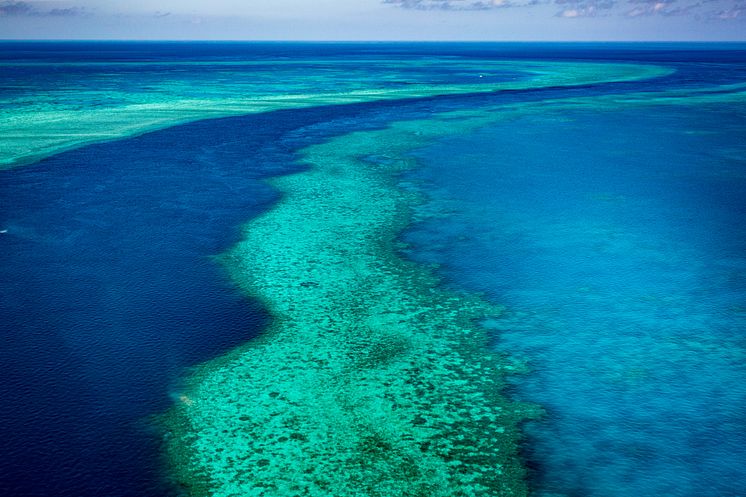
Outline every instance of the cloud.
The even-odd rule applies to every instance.
[[[54,8],[44,7],[39,3],[34,3],[23,1],[18,1],[10,0],[0,2],[0,17],[54,17],[77,16],[86,14],[87,10],[83,7],[69,6],[71,7]]]
[[[557,13],[557,17],[593,17],[605,15],[621,14],[627,17],[659,16],[672,16],[688,14],[703,5],[718,0],[697,0],[693,1],[667,0],[554,0],[554,3],[564,7]]]
[[[738,21],[736,20],[746,21],[746,2],[742,3],[738,3],[719,10],[709,12],[709,18],[711,19],[723,21]]]
[[[554,17],[567,18],[583,18],[609,16],[620,16],[625,18],[689,16],[701,20],[705,19],[728,20],[746,20],[746,2],[742,0],[380,0],[385,4],[391,5],[404,9],[429,11],[433,10],[454,11],[494,10],[512,7],[531,7],[539,5],[547,6],[552,5],[559,7]]]
[[[52,9],[46,12],[46,15],[53,16],[78,16],[86,14],[86,10],[82,7],[70,7],[66,8],[58,8]]]
[[[396,6],[404,9],[419,10],[439,10],[454,11],[493,10],[516,7],[533,7],[539,5],[548,5],[555,4],[564,6],[556,15],[560,17],[588,17],[597,15],[602,11],[607,10],[614,6],[615,0],[483,0],[479,1],[475,0],[382,0],[382,3]]]
[[[18,16],[31,15],[35,10],[33,6],[27,2],[19,1],[9,1],[0,3],[0,16]]]
[[[562,6],[561,10],[555,15],[558,17],[569,18],[592,17],[608,15],[610,10],[616,6],[615,0],[555,0],[554,4]]]
[[[659,16],[668,16],[685,15],[703,4],[699,2],[681,4],[676,0],[629,0],[629,4],[633,7],[625,12],[626,17]]]
[[[589,17],[593,17],[598,16],[599,12],[596,8],[592,6],[586,7],[576,7],[566,8],[559,11],[556,15],[557,17],[570,18]]]
[[[535,5],[541,2],[538,0],[454,0],[383,0],[382,3],[396,6],[404,9],[417,10],[435,10],[458,11],[473,11],[499,9],[511,7]]]

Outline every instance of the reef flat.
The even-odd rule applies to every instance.
[[[404,238],[415,247],[407,253],[423,263],[437,264],[447,283],[484,293],[507,308],[492,325],[499,337],[497,348],[527,361],[533,372],[516,378],[510,393],[545,406],[548,415],[524,426],[527,463],[532,469],[529,484],[534,495],[627,497],[631,495],[692,497],[738,495],[746,478],[746,436],[737,427],[744,411],[744,314],[740,302],[746,302],[746,288],[735,267],[743,268],[746,179],[746,93],[742,84],[720,83],[708,73],[700,88],[676,88],[661,92],[638,92],[512,105],[513,112],[495,106],[493,112],[506,118],[471,132],[456,134],[415,152],[421,167],[407,177],[428,192],[429,205],[449,214],[408,229]],[[746,65],[737,66],[742,78]]]
[[[628,81],[662,76],[671,73],[670,69],[657,66],[626,63],[485,60],[460,57],[419,57],[396,61],[349,54],[291,60],[278,56],[253,60],[194,62],[166,59],[140,61],[46,62],[20,60],[0,63],[0,84],[6,89],[0,97],[0,169],[32,163],[44,157],[89,143],[125,137],[196,120],[304,107],[534,88],[589,85],[613,81]]]
[[[429,269],[399,257],[397,235],[418,216],[433,216],[416,192],[397,183],[399,174],[415,166],[407,154],[435,139],[527,113],[542,111],[539,103],[442,113],[425,120],[397,122],[382,130],[354,132],[302,150],[302,162],[310,167],[304,172],[271,180],[284,197],[273,209],[246,225],[242,242],[221,258],[240,287],[264,303],[274,320],[262,336],[192,371],[178,405],[167,416],[170,464],[179,483],[193,495],[474,496],[527,495],[524,471],[517,453],[518,422],[539,413],[539,408],[509,401],[501,393],[505,376],[519,366],[491,350],[489,333],[477,322],[500,314],[501,309],[475,296],[444,289]]]
[[[417,198],[396,185],[396,174],[413,166],[401,154],[432,136],[444,133],[454,125],[443,121],[400,123],[384,130],[357,132],[306,149],[302,160],[311,166],[307,171],[271,181],[284,195],[279,205],[247,225],[243,241],[224,259],[240,286],[262,300],[275,319],[263,336],[197,369],[168,420],[172,461],[180,482],[195,495],[290,496],[294,495],[375,496],[447,496],[526,495],[523,470],[516,454],[517,424],[535,409],[509,401],[501,395],[504,375],[516,367],[490,351],[488,333],[475,322],[501,310],[475,297],[442,290],[429,270],[396,256],[396,236],[410,221]]]

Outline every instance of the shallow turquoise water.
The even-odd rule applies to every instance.
[[[226,61],[281,56],[302,62],[286,70],[302,88],[308,86],[303,70],[328,71],[325,81],[333,90],[336,75],[346,74],[345,85],[359,86],[368,68],[348,70],[350,54],[402,66],[440,54],[493,61],[516,58],[644,62],[674,67],[677,73],[657,80],[541,89],[278,112],[181,126],[136,138],[85,147],[0,175],[0,273],[6,283],[0,292],[3,367],[0,386],[7,407],[1,414],[0,489],[9,495],[167,495],[161,478],[157,438],[147,417],[167,409],[184,368],[217,355],[259,332],[266,321],[262,310],[237,292],[211,257],[227,249],[238,238],[238,227],[271,205],[277,194],[259,179],[296,170],[295,151],[351,130],[381,127],[395,120],[425,119],[434,112],[534,103],[555,99],[708,87],[713,95],[738,91],[714,86],[746,81],[744,51],[707,52],[700,46],[353,45],[251,45],[109,44],[109,53],[96,45],[6,45],[3,57],[11,67],[20,54],[29,63],[4,74],[6,96],[33,104],[36,92],[75,103],[75,84],[135,95],[161,85],[199,85],[206,60],[212,75],[221,74]],[[483,292],[509,309],[502,318],[485,324],[494,329],[498,348],[528,362],[534,372],[515,379],[514,396],[544,405],[548,416],[526,426],[525,454],[532,471],[532,485],[540,496],[741,496],[746,473],[744,361],[746,218],[746,108],[735,100],[729,104],[671,105],[533,113],[440,142],[418,154],[424,167],[410,177],[433,200],[427,209],[442,216],[416,226],[407,234],[412,258],[439,263],[449,285]],[[383,86],[405,86],[406,82],[462,83],[476,75],[413,65]],[[236,66],[230,74],[261,75],[273,85],[272,68]],[[85,109],[122,102],[80,100]],[[128,70],[129,57],[153,71]]]
[[[545,112],[490,126],[468,136],[453,137],[416,154],[426,166],[412,178],[434,194],[430,209],[449,212],[446,216],[420,224],[406,235],[416,259],[439,263],[450,284],[480,291],[508,307],[505,317],[486,323],[497,332],[497,348],[527,361],[533,371],[515,381],[514,396],[542,404],[547,413],[543,420],[527,423],[525,453],[531,467],[537,496],[742,496],[746,479],[746,384],[746,226],[746,107],[731,104],[582,111]]]

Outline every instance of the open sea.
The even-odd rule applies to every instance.
[[[304,106],[205,119],[192,116],[134,132],[122,120],[110,122],[112,138],[85,139],[102,121],[66,131],[66,140],[45,142],[45,151],[0,174],[0,495],[18,497],[168,497],[183,493],[168,475],[159,417],[175,403],[190,369],[258,336],[273,319],[263,304],[240,291],[219,257],[241,240],[241,226],[272,208],[281,194],[264,180],[304,170],[297,152],[353,131],[376,131],[398,121],[428,121],[433,115],[467,113],[485,118],[483,124],[416,145],[405,155],[417,165],[396,180],[425,199],[402,236],[402,256],[433,268],[445,287],[480,294],[506,311],[484,321],[498,351],[525,365],[526,373],[509,377],[509,396],[541,406],[544,416],[524,423],[521,453],[532,494],[538,497],[746,497],[746,46],[734,44],[335,44],[1,42],[0,49],[0,126],[13,145],[1,150],[20,150],[13,128],[32,129],[36,141],[55,120],[33,122],[41,99],[45,111],[73,116],[95,109],[173,101],[173,96],[232,98],[230,83],[249,80],[251,91],[275,95],[303,91]],[[603,64],[650,64],[667,69],[658,77],[517,87],[487,92],[405,94],[400,98],[314,103],[313,81],[328,92],[527,81],[526,64],[595,63],[603,76]]]

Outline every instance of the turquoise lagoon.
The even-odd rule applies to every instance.
[[[746,50],[736,45],[351,44],[113,43],[5,43],[0,46],[0,162],[0,210],[3,332],[1,491],[7,495],[496,496],[737,496],[746,477],[744,358],[746,142]]]

